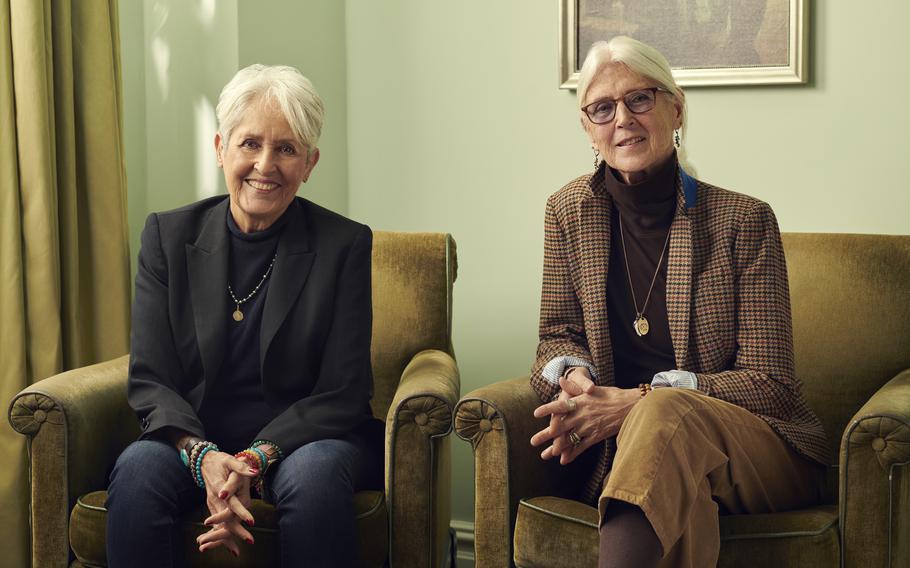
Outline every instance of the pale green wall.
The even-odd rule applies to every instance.
[[[220,91],[238,69],[253,63],[294,65],[310,78],[326,101],[326,119],[322,137],[320,163],[300,193],[319,203],[344,214],[347,209],[347,176],[345,86],[344,3],[333,0],[185,0],[125,0],[120,3],[126,153],[129,190],[129,222],[134,271],[140,233],[149,212],[173,208],[226,191],[221,170],[217,168],[213,143],[216,126],[214,111]]]
[[[309,180],[298,193],[330,209],[345,214],[348,206],[347,120],[346,97],[344,2],[336,0],[239,0],[239,66],[244,67],[254,63],[291,65],[297,68],[311,80],[324,101],[326,109],[323,131],[319,144],[320,160]]]
[[[557,2],[466,0],[455,2],[347,0],[350,215],[380,229],[452,232],[458,244],[459,271],[454,300],[454,341],[462,376],[462,393],[484,384],[528,373],[535,351],[542,254],[542,219],[546,196],[591,167],[592,155],[579,126],[573,93],[557,90]],[[910,233],[910,192],[906,172],[910,107],[903,102],[910,87],[906,61],[906,22],[910,20],[910,3],[899,0],[872,2],[813,2],[813,80],[809,86],[690,89],[689,155],[702,179],[767,200],[775,208],[784,231]],[[472,463],[468,444],[456,441],[454,467],[454,517],[473,519]]]
[[[212,101],[235,67],[256,61],[295,64],[313,79],[329,106],[321,162],[304,194],[378,229],[451,232],[458,241],[459,275],[455,290],[454,338],[465,392],[483,384],[527,373],[535,348],[540,279],[543,205],[548,194],[591,167],[591,154],[577,121],[573,93],[557,90],[557,3],[548,1],[422,0],[217,1],[221,26],[210,34],[191,10],[211,10],[215,1],[144,0],[141,10],[128,0],[121,3],[131,233],[134,241],[146,213],[197,199],[197,177],[215,162],[195,153],[192,111],[199,94]],[[910,88],[910,76],[900,55],[907,53],[903,27],[910,18],[910,2],[884,0],[874,3],[812,1],[812,82],[808,86],[689,89],[690,131],[685,145],[700,178],[771,202],[784,230],[910,234],[910,189],[903,173],[910,121],[908,106],[902,102]],[[163,27],[173,54],[169,72],[181,100],[160,101],[150,53],[156,6],[168,6],[186,20]],[[465,521],[474,517],[470,446],[455,440],[454,517]],[[144,34],[140,43],[126,30]]]

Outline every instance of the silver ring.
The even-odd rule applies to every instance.
[[[569,439],[572,443],[574,447],[575,447],[579,446],[582,442],[582,440],[575,431],[573,431],[569,433]]]
[[[565,401],[567,408],[567,412],[572,413],[570,412],[574,412],[577,408],[577,404],[575,400],[571,398],[570,399],[566,399]]]

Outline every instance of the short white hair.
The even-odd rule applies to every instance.
[[[277,104],[295,135],[301,143],[311,148],[315,148],[320,136],[324,118],[324,106],[322,101],[311,82],[294,67],[254,64],[238,71],[222,90],[216,109],[219,133],[224,141],[228,141],[233,130],[242,119],[244,113],[254,102],[262,104],[269,102]]]
[[[579,73],[577,93],[579,107],[583,106],[587,92],[596,75],[602,71],[605,66],[611,63],[621,63],[632,71],[653,81],[660,87],[668,91],[675,97],[682,107],[682,129],[685,133],[687,115],[685,95],[673,77],[669,62],[659,51],[647,44],[626,36],[617,36],[608,41],[597,41],[589,49]]]

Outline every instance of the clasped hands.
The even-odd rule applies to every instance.
[[[558,380],[561,390],[556,400],[537,407],[533,413],[536,418],[550,417],[549,426],[531,437],[531,444],[536,447],[551,442],[540,454],[543,459],[548,460],[558,456],[561,465],[569,464],[591,446],[617,434],[630,409],[641,399],[639,390],[596,386],[586,368],[578,367]]]
[[[253,544],[253,537],[243,524],[251,526],[255,523],[249,509],[251,504],[250,485],[259,473],[256,465],[223,452],[210,451],[205,454],[202,463],[202,475],[205,482],[207,505],[211,515],[204,520],[204,524],[213,528],[196,538],[200,553],[222,545],[238,558],[240,553],[237,538]]]

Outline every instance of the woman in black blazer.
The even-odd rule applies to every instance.
[[[215,137],[216,155],[230,193],[171,211],[150,215],[142,235],[133,312],[128,398],[138,416],[144,434],[121,454],[112,473],[108,499],[108,558],[110,566],[175,566],[183,562],[176,522],[182,514],[206,501],[211,529],[197,539],[201,553],[222,545],[239,556],[239,539],[252,543],[250,500],[257,493],[278,508],[282,565],[337,566],[354,564],[357,550],[352,498],[355,491],[382,484],[382,424],[371,415],[371,229],[295,196],[318,162],[323,106],[311,83],[294,68],[254,65],[238,72],[222,91],[217,108],[219,131]]]

